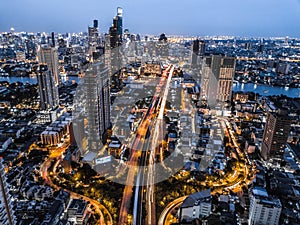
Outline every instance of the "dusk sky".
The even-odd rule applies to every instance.
[[[2,0],[0,8],[0,32],[7,31],[12,27],[17,31],[24,31],[33,32],[44,31],[49,32],[53,31],[58,32],[76,32],[87,31],[87,26],[92,24],[92,19],[99,19],[100,32],[108,32],[108,29],[112,22],[112,18],[116,15],[116,8],[119,6],[123,8],[123,20],[124,28],[128,28],[132,33],[151,34],[159,34],[163,32],[168,35],[172,34],[195,35],[219,35],[254,36],[264,37],[273,36],[281,36],[300,37],[300,0],[186,0],[182,1],[174,0]]]

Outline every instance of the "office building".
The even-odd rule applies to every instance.
[[[199,48],[198,55],[200,56],[204,56],[205,52],[206,45],[204,41],[202,40],[200,40],[199,43]]]
[[[119,7],[117,9],[117,16],[113,18],[113,23],[109,30],[110,40],[110,46],[111,48],[115,48],[121,45],[122,44],[123,28],[123,9]]]
[[[118,47],[120,44],[120,40],[117,27],[118,25],[118,18],[115,17],[113,20],[113,23],[109,30],[110,40],[110,48],[112,49]]]
[[[192,46],[192,66],[196,66],[197,65],[197,61],[199,52],[199,40],[197,39],[198,40],[194,40]]]
[[[123,31],[123,9],[120,7],[118,7],[117,10],[117,29],[120,40],[122,43]]]
[[[108,34],[106,34],[105,37],[104,54],[105,61],[105,65],[108,69],[109,78],[110,76],[111,78],[112,73],[111,64],[111,55],[112,51],[111,53],[110,35]]]
[[[168,40],[165,34],[163,32],[160,36],[156,45],[156,55],[163,58],[169,56],[169,53]],[[153,49],[150,49],[150,53],[151,51]]]
[[[262,147],[261,152],[262,156],[265,160],[269,158],[269,157],[273,155],[280,154],[280,152],[284,150],[289,134],[291,123],[291,121],[288,116],[284,113],[278,112],[280,113],[270,112],[269,111],[264,131],[263,138]]]
[[[192,60],[192,66],[196,66],[198,64],[198,60],[199,56],[203,56],[205,53],[205,42],[201,40],[201,42],[199,39],[195,39],[197,40],[194,40],[192,46],[191,45],[192,51],[192,57],[191,62]]]
[[[93,151],[97,151],[102,144],[106,142],[107,136],[107,129],[111,126],[110,117],[110,80],[108,74],[108,70],[103,62],[95,62],[91,67],[86,73],[84,80],[85,86],[87,88],[86,101],[86,116],[88,123],[88,150]]]
[[[38,54],[37,52],[38,58],[38,62],[41,64],[46,64],[54,79],[54,83],[56,87],[57,86],[60,84],[60,77],[58,67],[58,53],[56,49],[52,47],[50,47],[46,45],[43,45],[38,47]]]
[[[4,159],[0,158],[0,224],[3,225],[15,225],[16,223],[15,217],[13,212],[13,208],[11,198],[9,194],[9,192],[6,181],[4,168],[3,164],[3,160]]]
[[[55,34],[53,31],[51,34],[51,45],[50,46],[54,48],[55,46]]]
[[[92,56],[93,52],[96,52],[96,49],[99,43],[99,35],[98,24],[98,20],[94,20],[93,22],[93,26],[92,27],[88,27],[88,39],[89,51],[89,55]]]
[[[109,30],[109,37],[106,37],[106,41],[104,49],[105,59],[106,65],[108,65],[109,75],[113,75],[117,72],[118,72],[121,67],[121,55],[122,57],[121,48],[117,48],[122,45],[123,27],[123,9],[119,7],[117,9],[117,14],[118,15],[113,18],[113,23]]]
[[[231,99],[233,79],[235,68],[235,57],[228,57],[220,55],[213,55],[211,56],[204,57],[202,65],[201,91],[200,98],[202,100],[206,100],[208,105],[213,106],[217,104],[215,103],[221,102],[230,101]]]
[[[278,73],[286,75],[289,73],[290,65],[289,63],[285,62],[278,62],[276,66],[276,70],[274,70]]]
[[[41,64],[38,69],[37,73],[37,77],[39,90],[40,102],[40,106],[42,110],[55,109],[59,104],[59,102],[58,87],[55,85],[54,78],[51,73],[51,72],[46,65]]]
[[[278,225],[282,207],[280,200],[277,198],[270,197],[265,189],[260,187],[255,187],[253,190],[252,196],[250,198],[249,219],[248,224],[251,225],[256,225],[260,224],[265,225],[271,224],[274,225]]]

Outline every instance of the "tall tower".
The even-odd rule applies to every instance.
[[[199,56],[203,56],[205,53],[205,48],[206,46],[204,41],[202,40],[200,40],[199,43],[199,53],[198,51],[199,55]]]
[[[43,46],[39,46],[37,56],[38,54],[38,59],[39,63],[47,65],[49,70],[50,70],[52,75],[54,78],[54,82],[57,87],[60,83],[60,79],[58,67],[58,54],[56,49],[52,47],[49,47],[45,45]]]
[[[110,115],[110,82],[108,74],[108,70],[103,62],[95,62],[91,67],[86,73],[84,80],[85,85],[87,89],[86,104],[86,115],[88,123],[88,140],[89,150],[93,151],[98,150],[101,145],[100,141],[104,143],[106,142],[107,129],[111,126]]]
[[[112,51],[111,53],[112,49],[111,51],[110,35],[109,34],[105,34],[105,40],[104,53],[105,61],[105,65],[108,69],[109,78],[110,77],[112,76],[111,59]]]
[[[5,173],[4,168],[2,163],[3,159],[1,157],[0,160],[0,224],[3,225],[14,225],[16,222],[15,218],[13,213],[12,204],[11,198],[8,192],[7,183],[6,184]]]
[[[53,77],[50,70],[49,71],[47,65],[43,64],[41,64],[38,69],[37,73],[37,77],[39,89],[40,101],[40,106],[42,110],[52,109],[56,108],[59,104],[58,87],[55,85]]]
[[[93,52],[95,52],[98,45],[99,40],[98,40],[99,35],[98,24],[98,20],[94,20],[93,23],[93,27],[88,27],[88,37],[89,51],[89,55],[92,55]]]
[[[233,80],[235,69],[235,58],[231,57],[224,57],[221,59],[219,75],[218,80],[218,85],[217,100],[221,101],[222,102],[231,100],[232,88]]]
[[[286,144],[288,137],[289,132],[290,130],[291,122],[287,115],[276,113],[269,112],[268,115],[267,120],[264,131],[262,146],[261,152],[262,156],[265,160],[269,158],[271,156],[280,153],[284,148]]]
[[[53,31],[51,34],[51,47],[55,47],[55,34]]]
[[[120,40],[122,41],[123,31],[123,9],[120,7],[118,7],[117,10],[117,29]]]
[[[121,45],[122,44],[123,28],[123,9],[120,7],[118,7],[117,10],[117,16],[113,18],[113,23],[109,30],[110,40],[111,48],[115,48]]]
[[[193,41],[192,48],[192,66],[196,66],[197,65],[197,61],[199,53],[199,45],[200,41],[197,39]]]
[[[211,55],[213,56],[204,57],[204,61],[202,69],[201,87],[201,91],[200,98],[207,101],[209,105],[214,106],[218,102],[223,102],[231,100],[233,77],[235,69],[235,57],[228,57],[220,55]]]
[[[113,20],[113,23],[109,30],[110,40],[110,46],[111,48],[115,48],[119,46],[120,44],[120,40],[117,27],[118,25],[118,19],[116,16]]]
[[[159,56],[163,57],[167,57],[169,56],[168,39],[165,34],[166,33],[162,33],[160,36],[156,45],[156,54]]]

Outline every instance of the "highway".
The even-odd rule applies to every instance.
[[[161,99],[158,113],[158,117],[151,120],[151,124],[148,128],[150,133],[155,133],[151,137],[147,139],[146,143],[143,145],[143,149],[142,154],[145,155],[141,157],[142,161],[139,168],[142,172],[141,171],[140,180],[138,176],[136,184],[136,188],[139,188],[139,197],[135,196],[133,216],[133,224],[142,225],[147,224],[151,225],[156,223],[155,208],[155,204],[154,199],[155,195],[154,190],[155,190],[154,183],[154,168],[156,149],[162,141],[162,133],[163,117],[167,99],[171,81],[172,76],[174,71],[174,67],[172,67],[168,74],[168,78],[164,86],[164,79],[162,80],[157,90],[159,95],[159,99]],[[146,215],[147,213],[146,222],[144,219],[143,208],[143,204],[144,200],[148,201],[147,202],[146,207]],[[157,108],[156,106],[154,113],[157,114]],[[160,86],[165,88],[163,93],[161,90],[164,88],[160,88]],[[148,152],[150,149],[150,155],[148,159]],[[145,183],[145,175],[148,182]],[[145,199],[145,190],[147,194]],[[163,77],[164,78],[166,76],[166,73]],[[162,158],[160,162],[163,162]],[[134,219],[137,218],[137,220]]]
[[[143,209],[143,202],[147,199],[154,198],[153,187],[153,180],[148,180],[153,178],[153,167],[155,156],[155,151],[156,143],[152,143],[153,138],[150,138],[149,135],[154,134],[157,129],[156,122],[157,124],[157,117],[158,108],[160,108],[159,113],[163,113],[166,102],[168,92],[164,91],[169,87],[174,68],[169,66],[162,76],[159,84],[156,88],[156,90],[149,107],[142,120],[138,128],[132,145],[130,158],[127,165],[129,169],[125,188],[124,187],[123,197],[120,210],[119,225],[127,224],[142,225],[151,223],[153,222],[145,222],[145,218],[147,214],[147,220],[155,221],[155,211],[152,206],[146,207],[147,211]],[[129,211],[133,194],[134,194],[133,208],[132,211],[132,219],[127,211]],[[145,188],[145,185],[151,181],[151,186]],[[148,188],[152,194],[146,196],[145,192],[148,192]],[[149,170],[149,163],[151,163],[150,168]],[[168,74],[168,80],[166,78]],[[159,115],[163,117],[163,114]],[[147,153],[151,150],[149,154]]]

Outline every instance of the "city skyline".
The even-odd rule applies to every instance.
[[[118,6],[124,8],[124,29],[128,28],[132,33],[155,34],[165,33],[169,35],[198,35],[202,36],[207,35],[225,35],[255,37],[270,37],[281,36],[300,37],[300,31],[292,24],[298,24],[300,21],[300,2],[297,0],[282,1],[276,0],[277,1],[266,0],[262,2],[257,0],[251,1],[239,1],[235,0],[225,1],[217,0],[209,1],[207,0],[199,2],[195,0],[190,0],[183,2],[175,2],[170,0],[166,0],[163,4],[157,0],[151,1],[136,1],[138,0],[124,1],[101,2],[94,0],[90,0],[88,3],[81,1],[72,2],[67,0],[62,3],[55,0],[48,4],[41,4],[36,0],[16,0],[2,3],[0,21],[0,32],[8,31],[13,26],[16,31],[39,32],[49,32],[53,31],[62,33],[67,32],[74,33],[86,31],[92,20],[99,19],[99,28],[100,33],[108,33],[108,30],[111,25],[111,19],[115,12]]]
[[[300,224],[300,36],[294,25],[300,21],[299,0],[264,0],[225,1],[217,0],[187,0],[183,2],[134,0],[109,2],[58,0],[40,4],[35,0],[11,0],[12,3],[4,3],[0,12],[0,225],[22,224],[65,225],[183,225],[203,224],[262,225]]]

